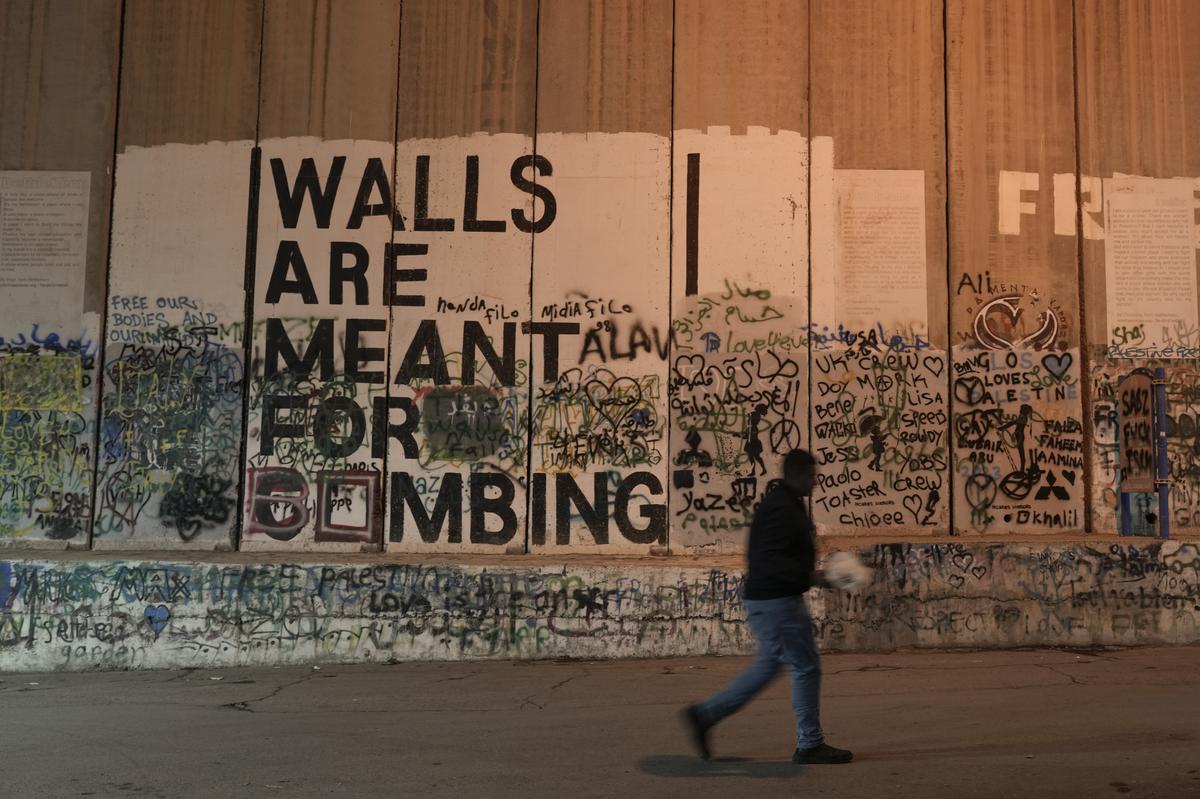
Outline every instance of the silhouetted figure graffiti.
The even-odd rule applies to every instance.
[[[703,438],[695,428],[691,428],[685,438],[688,448],[678,453],[675,459],[676,465],[682,466],[692,464],[707,469],[713,465],[712,456],[706,451],[698,448]]]
[[[881,460],[886,448],[886,435],[882,429],[883,417],[875,413],[869,413],[859,418],[859,435],[865,435],[869,434],[873,456],[872,460],[868,463],[868,468],[878,471],[882,469]]]
[[[750,462],[750,475],[753,476],[759,467],[763,475],[767,475],[767,469],[762,457],[763,445],[760,436],[759,426],[767,412],[766,404],[757,404],[748,417],[745,443],[743,448]]]
[[[1032,419],[1033,409],[1029,404],[1022,404],[1016,416],[999,426],[996,430],[1001,431],[1011,428],[1015,447],[1019,458],[1019,468],[1005,476],[1000,482],[999,488],[1008,497],[1015,500],[1024,500],[1040,479],[1042,472],[1026,448],[1026,438],[1029,425]]]
[[[998,428],[1002,431],[1012,426],[1015,446],[1018,452],[1020,463],[1019,469],[1022,473],[1028,471],[1026,446],[1026,433],[1032,416],[1033,410],[1029,404],[1021,404],[1018,415]]]
[[[929,524],[932,520],[936,511],[936,507],[940,499],[940,491],[935,487],[930,490],[924,509],[925,515],[920,524]]]

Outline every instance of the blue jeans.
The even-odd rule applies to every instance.
[[[755,661],[722,690],[697,706],[699,717],[705,723],[711,725],[738,711],[771,682],[785,663],[790,668],[792,679],[792,704],[797,726],[797,747],[803,750],[824,743],[819,718],[821,668],[810,616],[803,596],[794,596],[767,600],[746,600],[747,621],[758,643],[758,653]]]

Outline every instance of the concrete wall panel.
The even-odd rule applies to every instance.
[[[388,548],[392,550],[525,550],[529,421],[530,291],[533,206],[531,188],[520,186],[537,175],[533,155],[536,2],[522,0],[486,6],[466,0],[454,3],[428,2],[405,4],[401,58],[397,159],[397,198],[406,224],[396,234],[398,268],[424,270],[418,281],[399,284],[412,299],[391,308],[392,414],[411,429],[388,440]],[[417,203],[426,209],[418,220]]]
[[[261,164],[254,293],[253,371],[250,384],[243,549],[379,550],[383,541],[384,446],[376,423],[387,414],[387,259],[393,226],[396,90],[400,17],[399,0],[355,0],[351,2],[316,2],[300,22],[291,3],[268,3],[264,23]]]
[[[246,549],[458,551],[730,552],[742,548],[748,520],[788,448],[810,446],[822,467],[813,510],[822,534],[895,536],[1115,533],[1123,447],[1116,383],[1136,367],[1166,368],[1172,525],[1191,536],[1200,528],[1200,296],[1196,52],[1197,17],[1182,0],[1064,3],[848,0],[674,0],[182,0],[14,1],[0,6],[0,171],[76,171],[89,177],[85,274],[75,301],[0,299],[0,544],[109,547],[232,547],[240,519]],[[1139,494],[1130,513],[1138,533],[1153,532],[1154,499]]]
[[[812,0],[812,356],[811,389],[813,449],[820,467],[813,503],[815,519],[823,533],[928,533],[946,530],[949,504],[948,369],[945,309],[946,196],[944,122],[942,3],[938,0],[904,4],[875,0]]]
[[[93,497],[101,319],[105,289],[120,30],[120,2],[93,3],[81,8],[69,2],[11,2],[0,5],[0,171],[86,172],[88,208],[81,297],[75,293],[70,302],[52,290],[31,310],[26,292],[6,291],[0,299],[0,361],[8,400],[0,403],[0,544],[87,547]],[[25,401],[9,406],[18,374]]]
[[[807,438],[808,236],[807,3],[758,2],[736,5],[700,0],[676,5],[671,286],[673,344],[668,382],[670,387],[671,548],[675,551],[731,551],[743,548],[749,521],[788,449],[804,445]]]
[[[1064,4],[950,2],[948,9],[949,140],[951,171],[951,339],[954,345],[953,410],[956,532],[996,534],[1017,531],[1077,531],[1083,529],[1086,475],[1083,445],[1077,250],[1073,230],[1057,236],[1052,208],[1055,175],[1075,171],[1071,8]]]
[[[544,159],[541,182],[554,197],[555,217],[538,215],[543,225],[534,235],[533,308],[535,339],[533,347],[532,470],[529,535],[531,548],[643,551],[666,543],[668,434],[666,377],[669,342],[669,244],[671,16],[669,4],[631,0],[581,3],[558,0],[541,5],[536,155]],[[557,354],[545,346],[557,339]]]
[[[258,2],[130,2],[126,7],[102,402],[94,545],[115,548],[230,548],[236,523],[242,425],[244,286],[247,193],[255,128],[260,8]]]
[[[1093,474],[1092,519],[1096,531],[1112,532],[1119,529],[1119,420],[1115,389],[1118,380],[1136,368],[1164,368],[1167,373],[1169,456],[1171,472],[1170,519],[1173,533],[1200,529],[1200,475],[1195,467],[1200,413],[1200,334],[1195,308],[1175,302],[1195,293],[1194,285],[1169,287],[1149,269],[1134,283],[1149,284],[1156,302],[1109,307],[1110,292],[1131,293],[1111,285],[1107,259],[1115,246],[1111,233],[1112,199],[1136,189],[1171,188],[1174,217],[1185,225],[1200,193],[1200,87],[1195,78],[1200,56],[1191,44],[1200,33],[1200,22],[1191,3],[1182,2],[1079,3],[1076,13],[1079,86],[1078,98],[1083,276],[1090,376],[1089,388]],[[1135,494],[1131,504],[1133,529],[1153,533],[1158,502],[1148,494]],[[1118,186],[1113,179],[1121,174],[1152,179]],[[1133,236],[1134,247],[1147,252],[1153,243]],[[1187,255],[1174,248],[1174,259]],[[1155,236],[1167,237],[1166,227]],[[1199,226],[1195,246],[1200,247]]]

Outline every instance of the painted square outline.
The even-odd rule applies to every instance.
[[[317,474],[317,516],[314,528],[315,542],[361,543],[380,544],[382,534],[382,518],[377,507],[380,494],[380,476],[378,472],[343,471],[322,471]],[[328,490],[334,485],[363,485],[367,491],[367,518],[365,526],[339,525],[328,521],[330,510],[327,506]]]
[[[265,536],[278,541],[290,541],[297,537],[308,523],[307,500],[311,495],[307,479],[296,469],[289,467],[252,467],[247,470],[249,483],[245,504],[245,519],[243,527],[243,536]],[[289,475],[298,478],[303,487],[303,492],[297,497],[283,496],[283,500],[298,505],[301,511],[301,521],[297,525],[285,527],[273,527],[256,521],[255,506],[256,501],[272,501],[259,493],[260,480],[278,475]]]

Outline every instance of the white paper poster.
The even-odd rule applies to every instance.
[[[3,295],[3,334],[12,335],[31,332],[33,324],[53,330],[77,327],[82,312],[87,243],[90,172],[6,171],[0,173],[0,291]]]
[[[1192,181],[1188,179],[1159,179],[1139,177],[1115,177],[1106,184],[1104,207],[1105,211],[1107,311],[1109,328],[1145,326],[1143,333],[1148,344],[1161,345],[1172,343],[1175,331],[1194,329],[1197,324],[1195,201]]]
[[[841,169],[835,171],[837,240],[839,257],[836,284],[836,321],[849,330],[871,329],[878,325],[888,332],[911,331],[925,334],[927,325],[926,221],[923,172],[919,170],[863,170]]]

